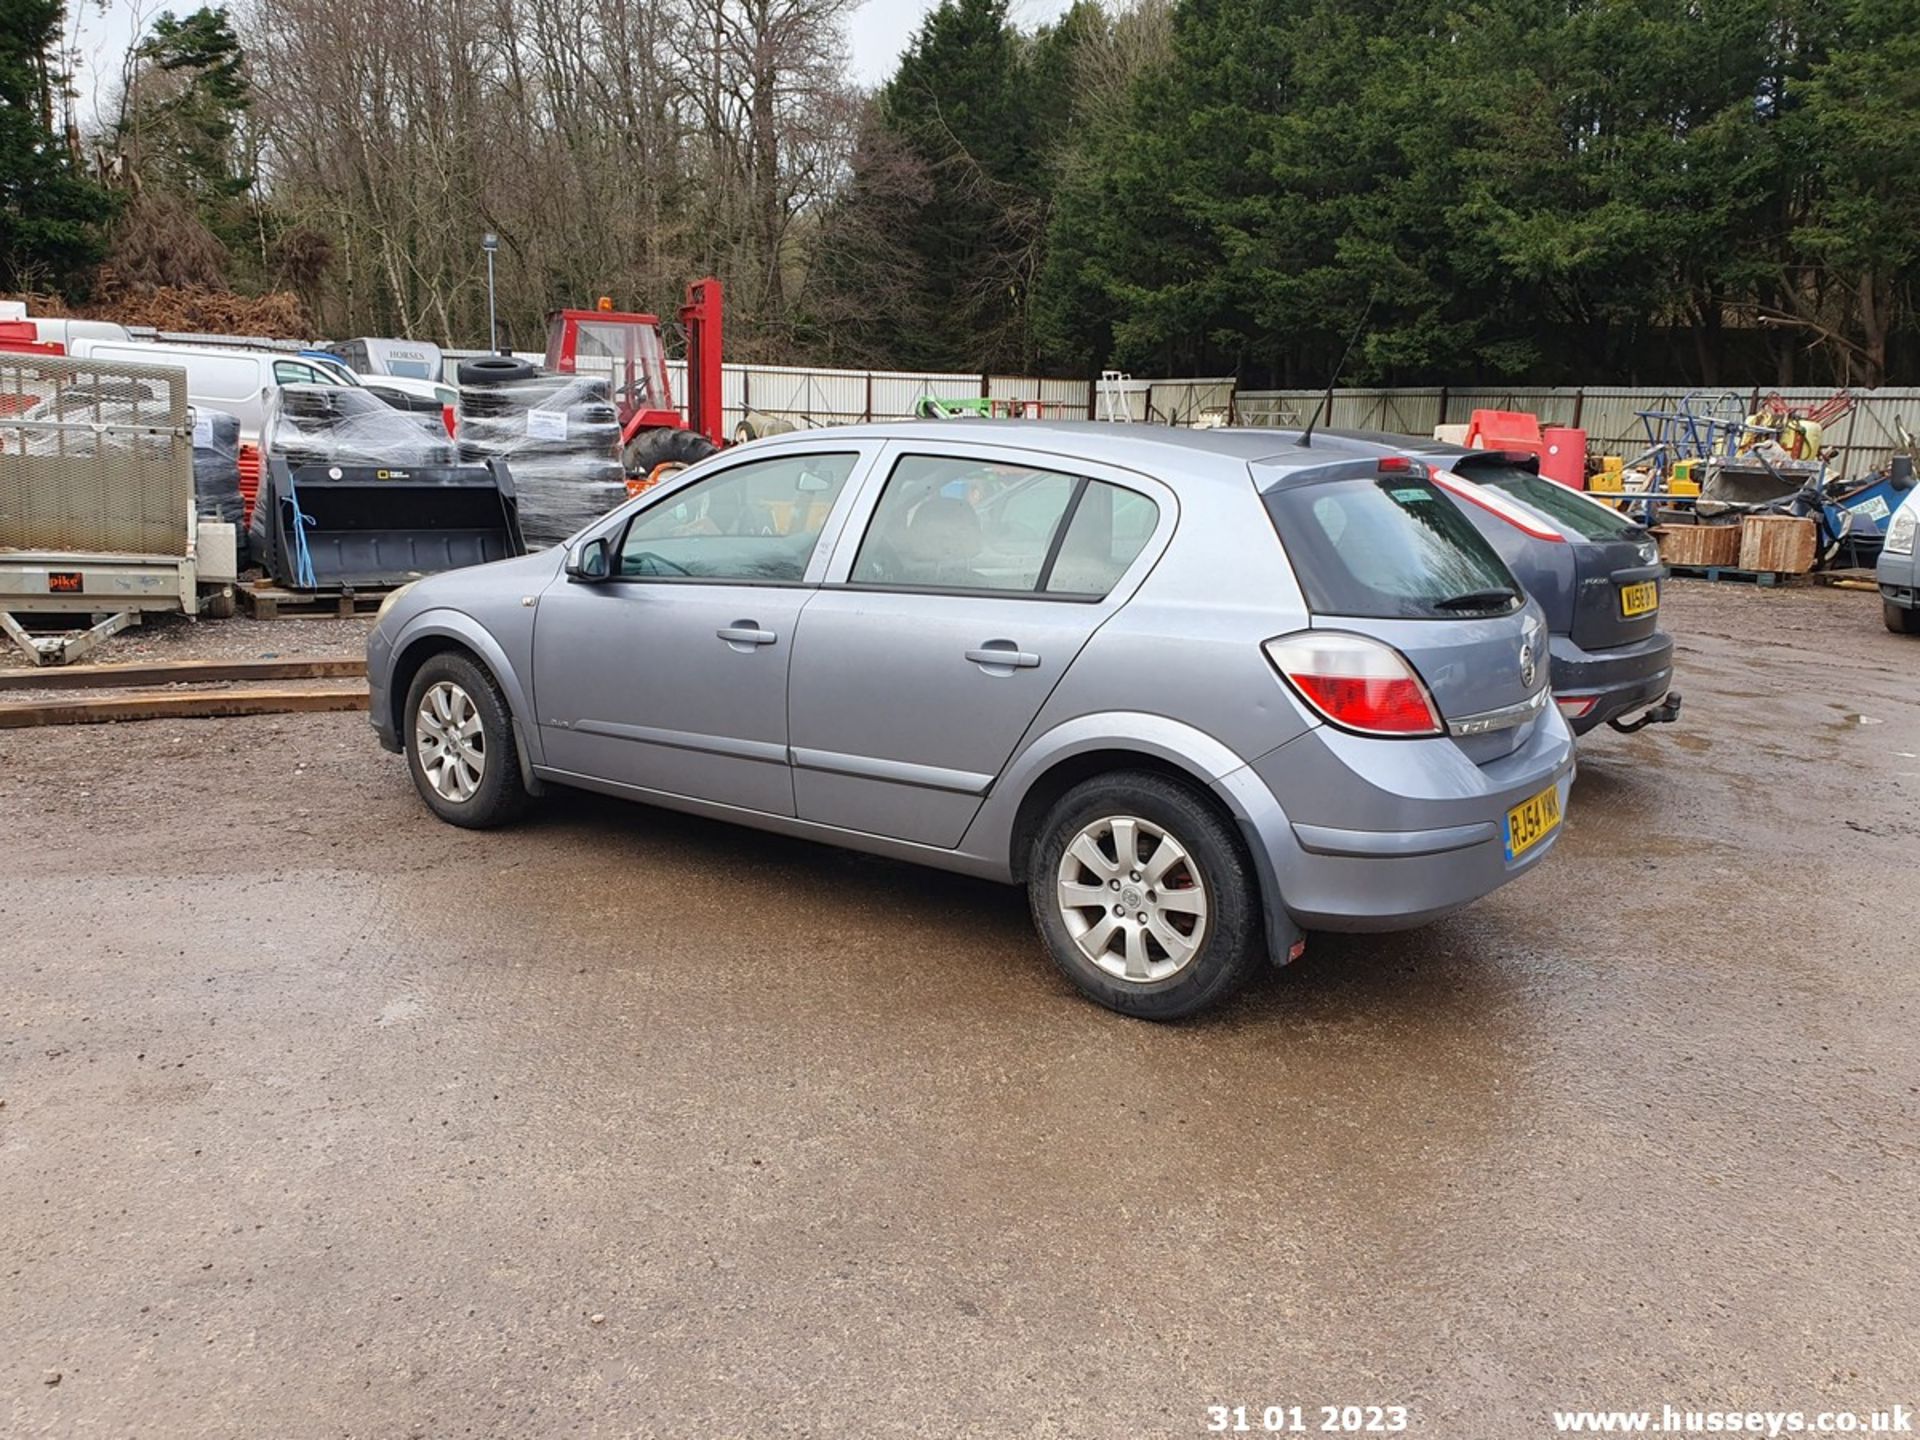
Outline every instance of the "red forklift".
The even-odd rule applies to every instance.
[[[688,389],[685,416],[674,404],[659,319],[651,314],[614,311],[611,299],[603,296],[594,310],[561,309],[549,317],[544,367],[557,373],[609,379],[622,427],[622,457],[632,491],[644,487],[670,471],[705,459],[724,444],[722,393],[722,285],[710,276],[690,283],[679,316],[686,336]]]

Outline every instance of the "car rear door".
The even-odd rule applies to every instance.
[[[1476,764],[1491,763],[1521,747],[1546,709],[1550,656],[1545,619],[1495,551],[1424,470],[1367,474],[1365,465],[1278,481],[1263,488],[1263,497],[1310,607],[1313,628],[1367,635],[1395,648],[1414,666],[1456,742]]]
[[[718,467],[646,500],[609,531],[614,573],[597,583],[557,579],[539,599],[534,636],[534,700],[545,763],[558,771],[629,787],[778,815],[795,813],[787,747],[787,683],[798,618],[814,592],[826,554],[819,538],[837,530],[857,488],[857,477],[879,446],[823,443],[818,450],[785,447]]]
[[[1171,530],[1175,507],[1169,490],[1140,477],[1008,447],[959,443],[893,442],[868,483],[873,496],[844,533],[824,584],[801,618],[790,683],[789,718],[797,811],[801,819],[943,848],[958,844],[986,794],[1047,698],[1090,637],[1130,593]]]

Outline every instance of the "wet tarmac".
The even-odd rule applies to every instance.
[[[1174,1028],[1121,1020],[1076,997],[1043,961],[1019,892],[580,795],[556,800],[515,831],[473,835],[434,822],[356,715],[0,732],[0,1436],[1202,1436],[1213,1406],[1302,1405],[1409,1406],[1409,1435],[1490,1440],[1550,1434],[1556,1407],[1869,1408],[1920,1399],[1920,643],[1884,633],[1871,595],[1672,584],[1665,613],[1681,642],[1682,723],[1588,742],[1561,850],[1532,876],[1445,922],[1394,938],[1314,938],[1306,957],[1215,1014]]]

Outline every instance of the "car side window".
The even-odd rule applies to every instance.
[[[1148,543],[1158,525],[1159,507],[1151,498],[1137,492],[1103,482],[1089,482],[1073,513],[1046,582],[1046,593],[1103,599]]]
[[[668,495],[634,515],[617,550],[616,577],[661,580],[714,580],[768,583],[800,583],[827,518],[858,458],[854,453],[780,456],[732,467]]]
[[[972,458],[907,455],[895,465],[875,510],[849,578],[851,583],[893,588],[1033,592],[1041,588],[1061,527],[1085,482],[1077,477],[1021,465]]]
[[[280,360],[274,362],[273,370],[276,383],[281,385],[300,384],[321,384],[330,383],[330,377],[324,377],[312,367],[300,362]]]

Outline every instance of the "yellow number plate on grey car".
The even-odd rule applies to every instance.
[[[1657,582],[1649,581],[1623,585],[1620,590],[1620,604],[1623,617],[1635,617],[1657,610],[1659,602]]]
[[[1541,792],[1508,810],[1505,824],[1505,854],[1509,861],[1516,859],[1551,833],[1561,823],[1561,809],[1558,789],[1557,785]]]

